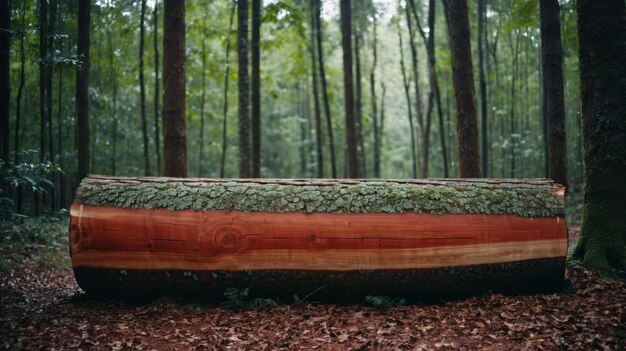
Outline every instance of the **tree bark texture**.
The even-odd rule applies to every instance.
[[[93,175],[82,182],[71,210],[70,242],[73,264],[79,284],[89,293],[120,293],[159,287],[218,289],[246,284],[276,291],[283,288],[300,293],[308,277],[321,285],[328,284],[328,291],[362,292],[374,286],[376,291],[421,293],[480,292],[510,284],[514,290],[529,284],[561,283],[564,277],[567,237],[563,214],[563,188],[547,180],[379,180],[233,179],[226,181],[206,179],[98,177]]]
[[[452,1],[444,0],[448,21],[448,30],[452,60],[452,68],[453,82],[456,102],[458,153],[460,174],[461,178],[474,177],[481,177],[478,152],[478,136],[476,110],[474,99],[474,89],[472,68],[471,47],[467,0],[456,0]]]
[[[345,108],[346,138],[348,178],[359,178],[360,173],[357,152],[357,135],[354,111],[354,79],[352,71],[352,49],[351,45],[352,19],[350,0],[340,0],[340,9],[342,40],[343,65],[344,73],[344,100]]]
[[[163,79],[164,99],[163,103],[164,163],[163,175],[177,177],[188,177],[185,113],[185,1],[171,0],[164,0],[164,6],[163,61]]]
[[[223,82],[224,80],[223,99],[222,132],[222,145],[220,165],[220,177],[225,178],[225,168],[227,145],[227,131],[228,99],[228,95],[230,71],[230,63],[229,59],[230,55],[231,38],[234,16],[236,8],[236,4],[232,2],[229,20],[229,30],[227,35],[225,52],[224,75]]]
[[[315,5],[313,1],[310,1],[309,6],[310,14],[309,51],[311,62],[311,79],[313,90],[314,113],[315,121],[316,154],[316,158],[317,178],[324,178],[324,172],[323,141],[321,114],[317,74],[316,67],[315,33]]]
[[[0,140],[0,158],[8,163],[9,151],[9,135],[10,91],[10,19],[10,11],[9,0],[0,0]]]
[[[323,99],[326,120],[327,134],[329,142],[329,146],[331,167],[331,174],[332,178],[337,178],[337,174],[334,139],[331,112],[326,77],[324,63],[323,48],[323,44],[321,12],[321,0],[314,0],[315,8],[315,28],[317,39],[317,53],[318,67],[320,75],[321,87],[321,91]]]
[[[81,65],[77,68],[76,85],[76,110],[77,128],[78,168],[78,178],[83,179],[89,173],[90,161],[90,151],[91,143],[89,115],[89,76],[90,64],[89,60],[91,0],[78,1],[77,54],[81,61]]]
[[[151,171],[149,155],[149,143],[147,126],[146,105],[145,81],[144,76],[144,62],[145,24],[146,0],[142,0],[141,3],[140,28],[139,55],[139,74],[140,96],[140,109],[142,130],[143,144],[144,174],[144,175],[149,176],[151,175]]]
[[[479,73],[481,116],[481,169],[483,177],[488,177],[489,172],[488,168],[489,162],[488,124],[487,115],[488,110],[487,103],[487,91],[486,76],[485,43],[486,31],[485,27],[486,17],[486,0],[478,0],[478,44],[479,66]]]
[[[252,34],[251,38],[252,56],[251,96],[252,102],[251,128],[252,146],[252,178],[258,178],[261,176],[261,93],[260,89],[261,85],[260,66],[260,36],[262,4],[262,0],[252,0]]]
[[[543,92],[546,96],[546,105],[548,137],[548,173],[550,178],[563,185],[567,185],[567,158],[563,83],[563,57],[561,39],[559,8],[559,0],[540,0],[541,44],[541,55],[543,79]]]
[[[239,108],[239,146],[240,168],[240,177],[248,179],[251,175],[251,163],[250,112],[250,90],[248,67],[248,0],[237,0],[238,12],[238,71],[239,69],[238,80]]]
[[[626,171],[626,68],[623,61],[626,56],[626,8],[623,0],[607,0],[603,1],[579,0],[577,5],[582,108],[582,120],[584,147],[584,183],[585,201],[580,239],[573,256],[582,260],[585,266],[610,272],[612,268],[622,269],[626,267],[626,185],[624,178]]]
[[[153,20],[153,35],[154,55],[155,65],[154,69],[155,79],[154,104],[154,118],[155,140],[155,148],[157,159],[157,163],[156,174],[160,175],[162,171],[162,163],[160,135],[160,84],[159,74],[160,68],[160,56],[158,46],[158,1],[155,0]]]
[[[39,60],[38,64],[39,68],[39,123],[40,128],[39,143],[39,158],[40,162],[44,161],[46,157],[46,122],[47,118],[46,109],[46,93],[47,71],[46,66],[47,44],[47,36],[48,28],[47,24],[48,0],[39,0],[38,26],[39,34]]]

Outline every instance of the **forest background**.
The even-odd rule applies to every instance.
[[[429,1],[399,1],[352,1],[355,97],[360,175],[365,178],[458,177],[455,105],[447,28],[442,3],[436,0],[433,22],[429,23]],[[265,0],[260,15],[260,124],[254,129],[260,132],[260,176],[271,178],[347,176],[341,37],[338,1]],[[90,173],[131,176],[162,174],[162,84],[163,4],[159,1],[98,1],[91,6],[91,39],[89,71]],[[41,211],[38,201],[55,210],[68,206],[78,182],[77,151],[81,136],[77,128],[75,100],[76,73],[83,65],[81,56],[77,54],[77,1],[21,1],[10,1],[11,31],[9,150],[15,163],[51,162],[65,172],[50,176],[56,186],[41,200],[30,201],[29,191],[12,194],[20,212]],[[476,104],[478,113],[482,176],[503,178],[547,177],[547,128],[542,91],[541,43],[538,2],[533,0],[469,1],[469,14]],[[237,4],[226,0],[187,1],[185,6],[186,56],[186,121],[189,176],[204,177],[240,177],[240,144],[237,51]],[[579,82],[575,3],[561,0],[560,16],[563,63],[569,197],[568,220],[580,221],[582,166]],[[434,32],[434,52],[441,111],[429,72],[427,40]],[[485,74],[484,92],[481,87],[481,65]],[[324,67],[325,90],[322,86],[320,68]]]

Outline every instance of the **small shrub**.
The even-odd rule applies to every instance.
[[[278,303],[274,300],[270,298],[256,297],[250,294],[251,288],[229,288],[225,290],[223,296],[228,300],[225,304],[228,308],[243,309],[248,309],[260,307],[271,307],[278,306]]]
[[[398,298],[385,296],[375,296],[369,295],[365,297],[366,303],[379,310],[383,312],[386,312],[393,307],[403,306],[406,302],[405,299]]]

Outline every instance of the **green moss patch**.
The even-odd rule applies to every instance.
[[[277,182],[261,181],[203,181],[196,179],[185,181],[180,179],[152,178],[147,181],[119,178],[88,177],[83,180],[76,194],[75,203],[97,206],[109,206],[133,209],[153,209],[164,208],[172,211],[192,209],[199,211],[205,210],[286,213],[290,212],[355,213],[401,213],[408,212],[438,214],[508,214],[529,217],[551,217],[563,214],[563,198],[555,191],[555,185],[549,181],[517,182],[443,181],[435,182],[369,181],[304,182],[298,183],[294,181]]]

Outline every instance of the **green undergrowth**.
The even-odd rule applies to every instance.
[[[26,262],[32,262],[39,268],[53,267],[58,268],[67,268],[71,266],[68,250],[68,239],[69,217],[67,212],[58,212],[35,217],[29,217],[18,215],[14,215],[7,219],[0,222],[0,272],[9,271]]]

